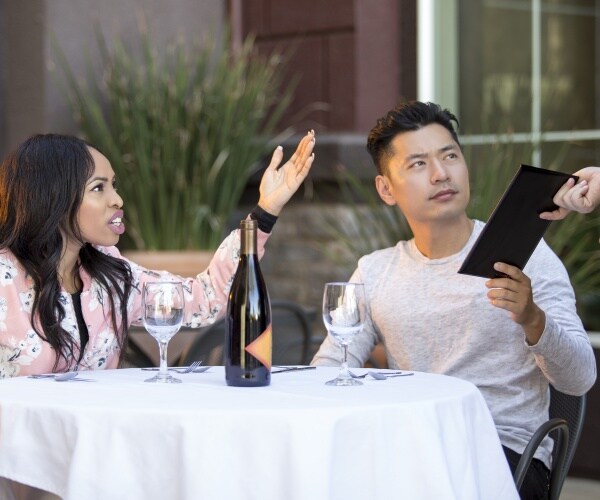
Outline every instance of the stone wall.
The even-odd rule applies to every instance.
[[[272,299],[281,299],[292,300],[301,304],[315,313],[313,328],[315,336],[324,335],[325,331],[321,317],[321,306],[324,284],[331,281],[348,281],[357,263],[350,258],[343,259],[340,246],[331,227],[332,221],[338,221],[342,225],[352,214],[348,206],[340,203],[333,204],[315,203],[297,203],[285,208],[280,217],[268,242],[265,255],[261,262],[261,267]]]
[[[266,253],[261,265],[272,298],[293,300],[317,312],[315,332],[324,332],[320,311],[324,284],[329,281],[345,281],[349,279],[356,265],[356,259],[343,254],[335,235],[353,226],[353,216],[356,206],[350,206],[340,191],[337,179],[339,169],[343,168],[363,179],[365,183],[373,183],[375,172],[365,148],[366,134],[317,134],[316,158],[310,173],[303,186],[283,210],[268,244]],[[258,187],[262,173],[260,169],[249,182],[242,199],[240,210],[231,220],[231,228],[236,227],[238,221],[251,209],[258,199]],[[301,136],[293,136],[284,141],[284,163],[292,153]]]

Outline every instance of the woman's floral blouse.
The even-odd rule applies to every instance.
[[[55,353],[51,346],[37,335],[31,325],[31,309],[34,297],[33,281],[9,250],[0,250],[0,378],[52,372],[55,361]],[[186,300],[184,322],[186,327],[200,327],[214,322],[224,314],[228,294],[238,262],[240,244],[238,229],[227,237],[217,250],[208,268],[195,278],[182,278],[164,271],[148,270],[122,257],[116,247],[96,247],[103,252],[125,260],[130,264],[134,278],[134,284],[128,305],[128,320],[130,324],[142,325],[142,298],[141,293],[144,283],[151,281],[170,280],[182,281]],[[89,332],[89,339],[77,369],[82,370],[117,368],[120,353],[116,336],[110,318],[109,304],[107,292],[82,269],[80,275],[83,285],[81,296],[82,313]],[[75,312],[71,295],[63,290],[60,297],[66,313],[61,326],[73,337],[76,345],[81,345]],[[258,231],[258,256],[262,257],[269,234]],[[61,371],[72,369],[77,365],[77,358],[66,363],[62,360],[57,369]]]

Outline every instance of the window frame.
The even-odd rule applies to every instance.
[[[418,0],[417,9],[417,100],[437,102],[460,116],[458,85],[459,78],[458,27],[458,0]],[[542,0],[530,0],[531,12],[531,36],[532,58],[531,69],[532,95],[530,112],[531,116],[531,130],[527,132],[506,134],[469,134],[461,135],[461,143],[467,145],[488,145],[504,143],[532,144],[532,156],[530,160],[533,165],[543,166],[542,147],[544,143],[578,141],[600,141],[600,129],[542,131],[541,67],[542,53]]]

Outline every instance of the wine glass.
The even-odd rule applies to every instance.
[[[160,367],[157,375],[144,381],[155,383],[181,383],[180,379],[172,377],[168,371],[167,360],[167,347],[170,340],[180,329],[183,318],[184,299],[182,282],[151,282],[145,284],[143,290],[143,321],[145,329],[158,341],[160,356]]]
[[[364,285],[360,283],[337,282],[325,284],[323,303],[323,320],[329,334],[341,345],[343,352],[343,360],[338,377],[325,383],[329,385],[342,386],[361,385],[363,383],[351,377],[348,371],[347,360],[347,349],[355,337],[360,331],[365,321],[366,311]]]

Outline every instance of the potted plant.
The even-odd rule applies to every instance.
[[[281,57],[261,58],[254,53],[253,40],[249,38],[238,50],[233,50],[227,31],[221,40],[208,41],[191,51],[181,42],[172,44],[161,58],[147,33],[140,33],[141,56],[136,57],[135,52],[119,40],[113,40],[111,49],[101,34],[97,37],[103,71],[102,78],[95,77],[90,65],[85,80],[74,74],[59,46],[55,50],[72,107],[85,138],[108,157],[116,173],[119,191],[125,201],[127,232],[120,245],[127,250],[172,251],[208,250],[211,255],[224,237],[228,221],[238,204],[249,177],[266,151],[267,142],[291,97],[291,86],[282,87]],[[166,254],[166,260],[150,266],[173,269],[170,262],[174,255]]]

